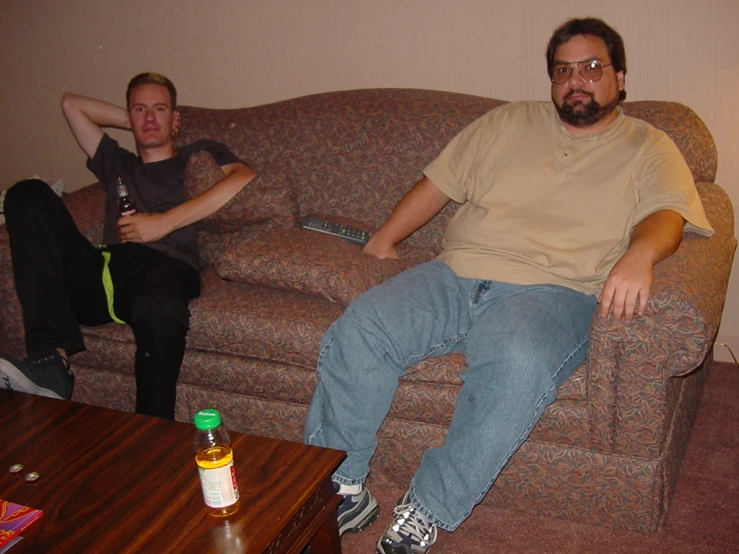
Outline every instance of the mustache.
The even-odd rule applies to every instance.
[[[563,99],[566,100],[570,98],[572,96],[576,94],[583,94],[588,96],[593,100],[595,95],[591,92],[580,89],[571,89],[564,97]]]

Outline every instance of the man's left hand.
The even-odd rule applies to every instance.
[[[634,226],[628,249],[612,268],[598,299],[600,306],[597,313],[604,319],[611,313],[616,322],[623,320],[631,321],[635,314],[643,315],[646,310],[653,278],[653,268],[655,264],[674,253],[682,238],[684,219],[678,213],[668,209],[653,212]]]
[[[170,231],[169,227],[166,222],[166,216],[162,213],[138,213],[130,216],[121,217],[117,222],[118,231],[119,237],[122,242],[130,242],[149,243],[160,239],[167,235]]]
[[[633,320],[634,315],[643,315],[646,310],[651,286],[653,279],[653,268],[651,258],[634,251],[627,251],[618,262],[614,265],[598,298],[599,306],[598,311],[599,317],[606,318],[610,313],[617,322],[623,320],[629,322]]]

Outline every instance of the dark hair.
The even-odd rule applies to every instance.
[[[150,84],[160,85],[166,87],[169,92],[171,100],[171,109],[174,111],[177,105],[177,91],[171,80],[161,74],[152,72],[145,72],[135,76],[129,81],[126,93],[126,105],[128,106],[130,102],[130,96],[133,89],[141,85]]]
[[[551,80],[553,73],[554,56],[558,47],[567,42],[576,36],[593,36],[603,40],[607,48],[615,72],[621,72],[625,75],[627,70],[624,44],[621,35],[599,18],[574,18],[569,20],[556,29],[549,41],[546,53],[548,74]],[[621,90],[620,100],[625,100],[626,92]]]

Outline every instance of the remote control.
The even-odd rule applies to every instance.
[[[312,215],[306,215],[301,220],[301,228],[320,232],[339,237],[359,245],[365,245],[369,239],[369,232],[365,230],[350,226],[324,220]]]

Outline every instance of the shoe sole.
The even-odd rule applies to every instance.
[[[38,386],[29,379],[9,361],[0,357],[0,387],[15,391],[58,399],[64,399],[63,397],[51,390]]]
[[[339,535],[340,537],[347,533],[357,533],[367,528],[376,520],[379,515],[380,509],[375,500],[375,504],[371,509],[356,525],[353,520],[345,522],[339,529]]]

